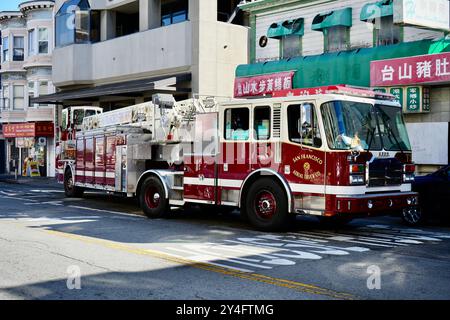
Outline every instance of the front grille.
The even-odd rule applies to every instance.
[[[376,159],[369,164],[369,179],[368,183],[369,187],[376,187],[396,185],[401,185],[402,183],[403,166],[401,162],[393,157],[388,159]]]

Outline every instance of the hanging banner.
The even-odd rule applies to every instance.
[[[283,72],[263,75],[258,76],[237,78],[235,79],[234,94],[235,97],[240,97],[261,96],[284,90],[288,90],[292,89],[293,85],[293,81],[294,71],[287,72]]]
[[[28,123],[6,124],[3,127],[3,133],[6,138],[12,138],[35,137],[54,137],[54,127],[53,123]]]
[[[381,86],[385,86],[389,87],[403,85],[425,84],[450,82],[450,53],[444,53],[440,54],[436,54],[386,60],[372,61],[371,64],[371,87]]]

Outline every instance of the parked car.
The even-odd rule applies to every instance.
[[[413,191],[419,192],[419,202],[421,211],[414,217],[402,215],[405,222],[411,225],[416,225],[425,222],[429,217],[444,218],[450,218],[450,165],[448,165],[435,172],[424,176],[420,176],[416,177],[413,186]]]

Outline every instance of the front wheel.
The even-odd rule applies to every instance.
[[[165,190],[163,185],[161,181],[157,178],[152,176],[147,178],[144,182],[141,189],[139,196],[140,205],[145,215],[149,218],[159,218],[163,217],[167,215],[169,210],[169,205],[168,200],[165,195]]]
[[[286,194],[282,187],[273,180],[269,178],[265,178],[257,181],[248,189],[245,210],[246,215],[251,224],[261,231],[277,231],[285,229],[287,227],[288,223],[294,216],[289,214]]]
[[[403,209],[402,214],[402,218],[405,223],[406,224],[410,226],[416,226],[421,224],[425,222],[426,218],[423,210],[419,207],[411,207]]]

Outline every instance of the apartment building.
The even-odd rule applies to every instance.
[[[414,154],[414,160],[422,174],[449,163],[450,84],[450,40],[446,36],[450,30],[449,0],[317,0],[313,1],[299,0],[245,0],[239,7],[245,12],[251,29],[249,50],[251,63],[239,66],[236,71],[235,96],[252,96],[272,93],[267,91],[267,82],[283,76],[288,78],[278,85],[291,89],[343,84],[373,88],[394,94],[402,104]]]
[[[240,18],[233,13],[238,1],[227,2],[211,0],[56,0],[54,9],[55,25],[55,49],[53,53],[53,83],[58,91],[54,94],[32,100],[36,103],[53,103],[61,106],[76,105],[93,105],[103,107],[105,111],[122,107],[150,100],[152,95],[157,92],[174,94],[177,99],[184,99],[197,95],[232,96],[234,75],[237,65],[248,62],[248,28],[237,24]]]
[[[50,94],[54,91],[52,80],[53,27],[53,11],[54,1],[44,0],[27,1],[20,4],[17,11],[7,12],[0,12],[1,51],[0,56],[1,69],[0,114],[0,124],[2,128],[0,138],[3,156],[0,156],[0,166],[8,173],[12,173],[16,167],[19,174],[23,173],[23,166],[26,159],[35,162],[41,176],[54,176],[54,117],[53,106],[31,102],[32,98]]]

